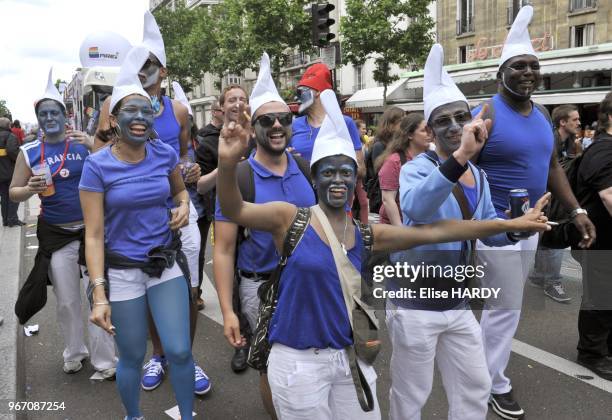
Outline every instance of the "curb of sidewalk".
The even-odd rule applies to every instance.
[[[0,283],[0,314],[4,321],[0,328],[0,351],[2,362],[0,366],[1,373],[0,378],[0,401],[5,401],[0,409],[0,419],[25,419],[24,411],[16,414],[7,412],[9,401],[25,401],[25,355],[23,330],[14,312],[14,307],[23,278],[23,268],[22,263],[25,228],[12,228],[2,227],[0,231]],[[29,205],[25,203],[19,206],[18,215],[21,220],[25,220],[25,208]]]

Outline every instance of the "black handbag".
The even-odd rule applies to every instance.
[[[271,347],[268,340],[270,323],[276,308],[278,300],[278,293],[280,282],[280,277],[289,257],[297,246],[303,236],[304,232],[310,221],[310,208],[298,208],[297,213],[284,239],[282,254],[279,262],[268,280],[261,285],[258,290],[258,295],[260,299],[260,303],[258,317],[256,327],[251,340],[247,362],[249,366],[257,370],[264,371],[266,370]]]

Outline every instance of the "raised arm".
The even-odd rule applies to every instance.
[[[504,232],[542,232],[551,229],[546,223],[547,219],[541,210],[549,201],[550,193],[546,193],[537,203],[535,207],[523,216],[518,218],[507,220],[487,220],[483,221],[461,220],[445,220],[431,224],[407,227],[401,227],[386,225],[373,225],[374,251],[395,251],[407,249],[426,244],[461,241],[484,238]]]

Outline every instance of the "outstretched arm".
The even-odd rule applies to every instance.
[[[547,219],[541,210],[548,202],[550,197],[549,193],[538,200],[535,207],[523,216],[518,218],[507,220],[489,220],[483,221],[461,220],[445,220],[431,224],[407,227],[399,227],[387,225],[373,225],[374,251],[395,251],[402,250],[425,244],[452,242],[484,238],[504,232],[541,232],[551,229],[546,223]]]

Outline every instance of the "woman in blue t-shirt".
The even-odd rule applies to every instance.
[[[34,266],[26,284],[40,278],[39,284],[46,288],[47,278],[51,281],[57,300],[57,320],[64,340],[63,369],[66,374],[76,373],[82,369],[84,359],[88,357],[101,378],[112,379],[115,374],[116,359],[113,340],[100,328],[88,323],[89,337],[92,343],[96,343],[89,352],[86,344],[81,312],[81,268],[78,263],[79,249],[83,236],[83,217],[79,203],[78,185],[84,163],[94,141],[84,133],[74,130],[66,131],[66,110],[56,89],[50,81],[47,94],[34,105],[39,126],[44,134],[43,138],[23,145],[17,159],[10,190],[11,201],[20,202],[26,201],[35,194],[39,195],[41,203],[37,227],[37,235],[39,247]],[[16,309],[22,323],[34,314],[33,301],[26,299],[20,294]],[[26,316],[18,308],[25,308]]]
[[[346,347],[353,345],[353,334],[332,252],[320,220],[313,215],[302,238],[289,258],[281,276],[276,310],[271,320],[268,338],[272,346],[268,362],[268,378],[277,415],[282,419],[310,418],[323,419],[380,419],[378,404],[369,412],[362,411],[354,388]],[[352,196],[356,184],[357,162],[334,96],[323,103],[331,123],[324,122],[316,141],[311,164],[312,181],[317,192],[320,208],[329,222],[341,247],[356,270],[360,271],[364,246],[363,240],[351,217],[345,210],[347,199]],[[218,197],[223,214],[240,226],[271,232],[280,255],[286,234],[296,214],[297,206],[284,202],[256,204],[243,201],[236,179],[236,167],[247,145],[250,129],[250,123],[244,118],[239,123],[229,122],[224,125],[219,142]],[[489,236],[506,231],[543,231],[548,229],[541,209],[546,199],[538,202],[533,212],[517,219],[479,221],[447,220],[417,227],[373,225],[373,251],[394,251],[431,243],[467,240]],[[360,360],[359,364],[372,392],[376,396],[376,374],[371,366]]]
[[[90,156],[85,163],[79,187],[86,228],[86,254],[87,266],[94,286],[92,320],[114,336],[119,350],[119,362],[117,368],[118,389],[129,419],[138,418],[142,415],[139,407],[140,371],[146,351],[147,331],[147,308],[150,310],[171,368],[170,375],[182,419],[192,419],[194,384],[194,364],[190,347],[189,322],[189,285],[178,265],[181,261],[180,240],[172,233],[188,223],[189,197],[182,180],[176,152],[160,140],[151,140],[155,114],[149,98],[139,86],[134,85],[132,91],[115,87],[111,107],[110,124],[117,138],[109,147],[105,147]],[[166,201],[170,195],[176,206],[170,213]],[[108,297],[105,291],[107,281],[109,288]]]

